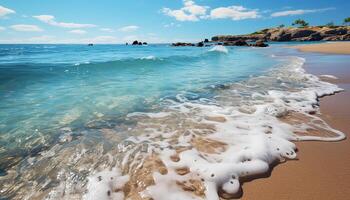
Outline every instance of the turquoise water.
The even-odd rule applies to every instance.
[[[90,47],[83,45],[0,45],[0,197],[20,199],[42,197],[48,199],[80,199],[98,194],[109,198],[110,191],[117,193],[124,190],[115,189],[113,182],[126,177],[125,175],[136,176],[141,165],[156,154],[171,172],[174,163],[194,169],[191,173],[205,183],[217,184],[208,191],[217,196],[216,188],[222,187],[222,180],[236,181],[237,190],[240,186],[239,176],[266,171],[273,160],[284,158],[295,159],[295,145],[289,140],[308,140],[337,141],[344,138],[344,134],[330,127],[321,119],[311,113],[318,112],[317,97],[341,91],[336,85],[321,81],[315,76],[305,73],[303,66],[318,65],[347,64],[348,56],[332,55],[323,57],[319,54],[301,54],[290,48],[281,48],[295,43],[275,43],[268,48],[232,47],[180,47],[176,48],[165,45],[133,46],[115,45],[97,45]],[[206,153],[194,144],[202,138],[227,143],[227,150],[218,154]],[[155,185],[147,188],[151,196],[159,195],[158,189],[177,182],[172,172],[160,179],[155,179]],[[307,133],[311,126],[316,130],[334,132],[335,137],[309,136],[298,136],[294,131]],[[305,117],[305,121],[295,124],[287,124],[278,120],[290,113],[298,113]],[[178,163],[168,160],[169,156],[185,148]],[[224,174],[225,178],[214,183],[211,174]],[[166,198],[174,192],[164,187]],[[219,166],[242,166],[224,169]],[[134,177],[136,181],[142,183],[142,178]],[[196,159],[202,160],[196,167]]]
[[[134,46],[114,45],[97,45],[90,47],[83,45],[0,45],[0,52],[0,156],[1,164],[0,169],[4,170],[13,161],[39,152],[58,140],[63,130],[68,128],[80,133],[83,129],[91,131],[103,127],[113,127],[126,117],[128,113],[144,111],[154,111],[161,107],[160,102],[165,99],[177,100],[176,95],[180,94],[189,99],[210,98],[225,84],[240,81],[265,72],[277,63],[266,50],[235,47],[229,48],[227,53],[207,51],[212,47],[205,48],[185,47],[172,48],[167,45]]]

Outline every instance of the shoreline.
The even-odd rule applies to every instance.
[[[278,165],[278,167],[274,168],[269,176],[254,180],[254,181],[244,183],[242,187],[244,193],[241,199],[283,199],[287,200],[298,199],[318,199],[322,200],[335,199],[347,199],[350,195],[348,188],[350,184],[350,159],[348,155],[350,151],[350,140],[347,139],[335,142],[309,141],[295,142],[298,149],[298,159],[289,161]],[[326,66],[329,74],[337,76],[339,79],[326,79],[326,81],[339,85],[344,91],[333,95],[320,98],[320,108],[321,116],[330,126],[349,135],[350,125],[350,103],[348,100],[350,97],[350,80],[348,76],[350,69],[346,69],[345,75],[343,66]],[[307,64],[303,68],[309,73],[319,76],[324,74],[325,69],[320,69],[317,65]],[[300,47],[309,51],[315,52],[316,45],[305,45],[293,47],[303,52]],[[341,43],[324,43],[316,46],[324,48],[321,53],[332,51],[332,49],[327,49],[328,44],[343,44]],[[346,43],[349,47],[346,51],[350,52],[350,43]],[[337,54],[334,51],[329,54]]]

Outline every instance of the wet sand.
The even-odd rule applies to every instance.
[[[242,199],[252,200],[277,199],[290,200],[294,199],[319,200],[327,200],[332,199],[336,200],[350,199],[350,140],[349,138],[350,130],[350,62],[339,66],[325,67],[321,67],[316,64],[306,64],[305,69],[310,73],[318,75],[325,74],[333,74],[340,79],[329,81],[339,85],[345,91],[332,96],[323,97],[320,101],[322,116],[332,126],[337,129],[342,131],[348,135],[348,139],[338,142],[297,142],[298,151],[298,160],[287,162],[279,165],[273,169],[270,177],[258,179],[251,182],[248,182],[243,185],[243,194]]]
[[[301,45],[292,47],[304,52],[314,52],[321,53],[340,54],[350,54],[350,42],[334,42],[332,43],[315,44],[309,45]]]

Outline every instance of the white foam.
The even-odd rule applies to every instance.
[[[152,55],[148,56],[147,56],[140,58],[143,60],[156,60],[156,57]]]
[[[225,47],[221,45],[217,45],[215,46],[208,51],[211,52],[215,52],[226,53],[227,54],[228,53],[228,49]]]
[[[111,200],[109,199],[118,200],[123,200],[124,198],[124,194],[122,191],[118,191],[129,181],[129,177],[128,175],[124,176],[122,176],[120,170],[116,168],[111,169],[113,170],[105,170],[97,173],[92,176],[88,177],[87,193],[84,195],[84,199],[87,200]]]
[[[175,138],[176,144],[173,142],[177,132],[166,132],[162,131],[166,124],[162,124],[158,129],[152,126],[145,128],[147,124],[140,122],[142,129],[148,136],[137,136],[127,139],[136,145],[134,149],[129,143],[125,146],[121,145],[120,149],[126,152],[121,166],[128,164],[132,167],[139,165],[136,160],[131,160],[139,157],[143,154],[148,155],[156,153],[168,169],[168,173],[164,175],[157,173],[152,174],[156,185],[148,186],[141,196],[150,197],[156,200],[171,199],[202,199],[192,193],[182,190],[175,182],[192,179],[202,180],[205,188],[205,199],[212,200],[219,200],[218,191],[224,191],[229,194],[236,194],[240,189],[240,178],[257,175],[268,172],[270,165],[275,161],[282,161],[296,158],[296,145],[291,141],[302,140],[337,141],[345,138],[345,134],[330,127],[321,119],[315,115],[308,114],[318,111],[318,98],[324,95],[328,95],[341,90],[338,86],[320,80],[314,75],[306,74],[302,66],[305,60],[301,58],[290,57],[288,65],[279,70],[273,72],[269,75],[252,78],[245,83],[236,84],[230,92],[236,95],[243,93],[250,98],[242,97],[242,101],[237,104],[228,105],[218,103],[206,104],[202,102],[195,102],[187,101],[182,95],[176,96],[180,102],[168,107],[177,117],[171,118],[177,123],[176,127],[181,128],[184,122],[177,119],[185,118],[186,123],[200,123],[208,125],[213,125],[215,129],[203,130],[199,128],[187,128],[186,133]],[[322,122],[314,125],[334,133],[334,137],[312,136],[305,136],[295,135],[296,131],[307,131],[308,124],[292,125],[282,121],[278,118],[290,112],[295,112],[307,117],[312,120]],[[214,140],[226,144],[225,151],[213,153],[204,153],[195,148],[191,148],[178,153],[179,161],[175,162],[169,156],[176,154],[173,146],[186,147],[192,146],[191,140],[197,137]],[[95,179],[98,175],[94,175],[95,178],[89,179],[89,193],[97,196],[102,199],[106,197],[106,190],[110,189],[105,182],[97,183]],[[159,114],[153,113],[149,114],[141,113],[131,114],[127,117],[147,116],[156,119],[166,118],[170,114],[161,112]],[[273,84],[269,81],[283,81],[283,88],[272,87],[266,91],[262,91],[261,87],[265,89],[264,84]],[[184,175],[178,175],[175,169],[188,167],[190,173]],[[135,153],[142,143],[147,144],[148,150]],[[303,85],[298,90],[288,91],[287,89],[297,84]],[[216,121],[204,116],[220,117],[226,119]],[[114,172],[111,176],[121,176]],[[103,177],[107,177],[111,174],[106,175],[102,173]]]
[[[336,79],[338,79],[336,76],[332,75],[320,75],[321,78]]]

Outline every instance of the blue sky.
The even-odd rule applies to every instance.
[[[330,22],[341,24],[344,18],[350,17],[350,0],[278,0],[260,1],[246,0],[242,1],[228,0],[105,0],[0,0],[0,43],[118,43],[131,42],[136,39],[153,43],[158,43],[180,41],[196,41],[219,34],[240,34],[253,32],[257,30],[282,24],[290,25],[294,19],[303,18],[312,25],[320,25]]]

